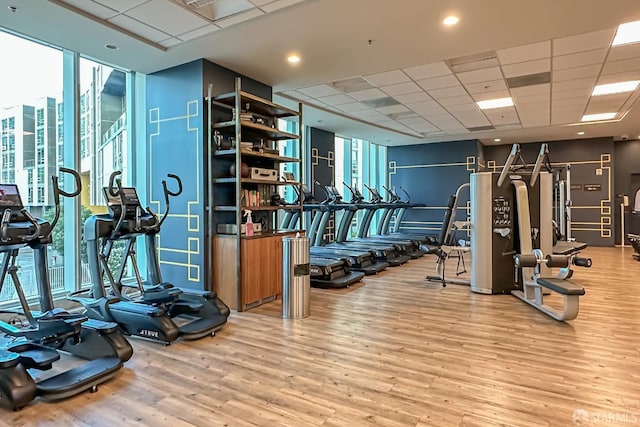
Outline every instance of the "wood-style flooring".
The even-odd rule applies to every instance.
[[[51,404],[37,400],[21,411],[2,413],[0,425],[121,426],[281,426],[574,426],[573,413],[580,408],[589,413],[589,425],[640,425],[640,263],[631,259],[631,248],[590,248],[584,253],[592,257],[595,265],[590,269],[578,268],[573,280],[586,288],[577,319],[568,323],[557,322],[510,295],[473,295],[467,287],[426,282],[424,276],[433,272],[434,256],[428,256],[376,276],[346,290],[312,290],[311,316],[302,320],[282,320],[279,300],[246,312],[233,313],[226,327],[213,338],[167,346],[131,339],[136,353],[115,380],[101,386],[98,391]]]

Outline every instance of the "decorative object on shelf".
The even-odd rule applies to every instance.
[[[241,165],[241,178],[249,178],[250,174],[250,169],[246,162],[242,162]],[[232,177],[236,177],[236,167],[235,163],[232,163],[229,168],[229,172]]]
[[[278,171],[274,169],[261,168],[257,167],[251,167],[250,169],[249,178],[254,179],[261,180],[274,181],[278,181]]]

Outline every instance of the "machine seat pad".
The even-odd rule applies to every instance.
[[[19,361],[20,356],[16,353],[10,351],[4,350],[0,350],[0,369],[10,368],[17,365]]]
[[[554,278],[537,278],[537,284],[560,294],[565,295],[576,295],[580,296],[585,294],[584,288],[567,281]]]
[[[83,364],[42,381],[37,384],[38,394],[42,396],[51,398],[66,397],[79,393],[89,388],[94,385],[102,379],[110,377],[123,366],[119,358],[115,357],[105,357],[92,360]]]
[[[50,369],[52,363],[60,359],[60,354],[55,349],[32,342],[25,342],[9,347],[10,352],[19,353],[20,361],[26,368],[33,368],[43,370]]]
[[[588,244],[581,242],[575,242],[559,241],[554,245],[553,250],[553,254],[558,255],[570,255],[576,252],[582,251],[587,248]]]

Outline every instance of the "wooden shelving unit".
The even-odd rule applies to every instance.
[[[280,186],[296,186],[300,191],[300,182],[267,180],[238,176],[232,173],[232,167],[237,171],[243,171],[243,163],[250,168],[254,167],[279,170],[281,163],[302,163],[300,158],[283,156],[278,153],[279,143],[298,144],[297,152],[302,154],[302,105],[298,103],[298,110],[290,109],[244,91],[241,87],[241,78],[236,78],[235,91],[214,97],[210,85],[207,100],[207,131],[210,157],[208,166],[209,188],[209,222],[212,230],[213,288],[232,309],[242,311],[276,298],[282,291],[282,237],[297,232],[289,230],[277,230],[276,214],[278,210],[302,209],[302,205],[271,206],[269,202]],[[247,237],[240,232],[243,221],[243,212],[248,209],[252,211],[254,222],[262,222],[263,231]],[[277,128],[279,118],[298,121],[298,133],[290,133]],[[218,224],[235,224],[236,234],[217,234]],[[242,141],[242,148],[237,150],[236,141]],[[245,197],[248,191],[251,195],[251,202]],[[253,146],[245,149],[245,144]]]

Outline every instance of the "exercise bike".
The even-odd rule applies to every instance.
[[[90,217],[85,223],[84,228],[92,285],[90,289],[79,291],[70,295],[71,299],[80,303],[85,307],[87,316],[91,318],[116,322],[124,333],[170,344],[179,337],[190,340],[213,335],[225,325],[230,312],[228,307],[218,298],[215,292],[183,289],[163,281],[159,266],[156,237],[169,213],[170,198],[182,194],[182,184],[180,178],[171,174],[167,176],[176,180],[178,191],[168,190],[167,181],[162,181],[166,210],[161,220],[150,208],[142,209],[135,187],[122,187],[118,171],[110,175],[109,186],[102,188],[110,213]],[[137,260],[135,246],[137,237],[145,236],[147,263],[147,282],[142,279]],[[108,264],[116,242],[124,242],[124,250],[117,272],[113,272]],[[135,275],[135,284],[125,283],[124,277],[129,260]],[[105,275],[108,282],[108,287],[104,279]]]
[[[54,400],[73,396],[87,390],[96,391],[98,385],[114,377],[134,351],[114,323],[92,320],[83,315],[71,314],[54,306],[48,274],[47,247],[52,241],[51,237],[60,215],[60,196],[75,197],[80,193],[80,177],[75,171],[60,167],[61,172],[72,174],[75,180],[75,191],[68,193],[59,188],[57,176],[52,177],[55,215],[51,223],[32,216],[23,206],[16,184],[0,184],[0,206],[3,210],[0,226],[0,252],[5,254],[0,269],[0,291],[8,275],[13,282],[22,310],[4,310],[0,312],[27,319],[24,321],[0,322],[0,408],[19,410],[38,396],[48,400]],[[20,250],[27,247],[33,248],[35,273],[40,307],[40,312],[31,311],[19,277],[16,263]],[[63,352],[86,360],[74,368],[46,377],[38,372],[51,370]]]

